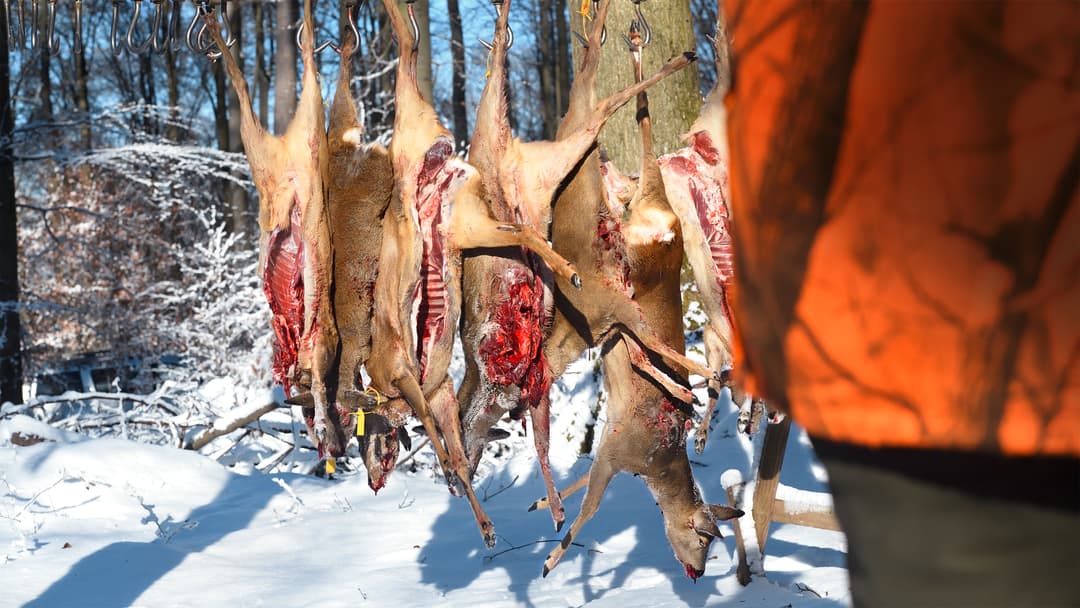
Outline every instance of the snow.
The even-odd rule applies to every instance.
[[[562,563],[545,578],[540,577],[543,559],[559,539],[546,512],[525,512],[545,492],[529,438],[514,423],[512,436],[490,447],[475,485],[500,539],[493,551],[485,549],[466,501],[449,495],[427,447],[419,453],[411,470],[398,470],[378,497],[368,489],[364,472],[340,468],[333,481],[291,472],[305,468],[287,464],[267,472],[237,455],[218,461],[209,456],[222,450],[212,444],[201,453],[113,438],[93,438],[54,427],[14,412],[0,421],[0,584],[3,606],[464,606],[751,606],[849,606],[843,534],[789,525],[773,525],[763,564],[768,575],[742,588],[735,578],[735,541],[730,525],[720,524],[725,538],[715,543],[705,575],[695,583],[686,578],[664,537],[661,516],[643,482],[620,474],[609,487],[597,516],[584,527]],[[554,390],[552,461],[559,485],[567,485],[588,469],[589,457],[576,457],[581,427],[594,421],[593,408],[603,400],[592,360],[575,364]],[[722,474],[751,479],[752,440],[734,432],[738,409],[721,402],[705,454],[690,456],[706,500],[726,503]],[[790,440],[782,480],[799,496],[828,489],[804,434],[796,426]],[[242,391],[216,380],[200,389],[229,420],[267,401],[266,391]],[[25,447],[10,443],[13,432],[42,437],[48,441]],[[567,500],[568,518],[576,517],[582,494]],[[595,423],[605,422],[602,407]]]

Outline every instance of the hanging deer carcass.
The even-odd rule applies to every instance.
[[[549,371],[541,346],[551,319],[552,294],[550,273],[535,255],[518,248],[498,251],[498,255],[472,254],[464,260],[462,339],[467,368],[459,393],[466,450],[474,471],[491,433],[491,426],[509,410],[512,417],[520,417],[526,407],[538,405],[548,388]],[[546,233],[549,227],[552,202],[557,189],[594,144],[600,129],[615,111],[641,91],[690,63],[689,57],[678,57],[644,82],[638,82],[595,105],[574,130],[557,141],[523,142],[511,136],[507,112],[505,59],[508,46],[507,23],[511,2],[503,1],[491,53],[491,72],[479,103],[469,162],[478,170],[485,197],[494,216],[501,221],[520,222]]]
[[[543,570],[544,577],[557,565],[585,523],[595,515],[604,492],[614,475],[623,471],[642,477],[662,511],[666,536],[688,577],[696,580],[704,571],[710,545],[720,534],[715,521],[741,516],[741,512],[726,506],[705,504],[697,487],[686,452],[686,437],[691,424],[690,408],[679,402],[657,382],[631,365],[630,337],[622,336],[605,344],[603,363],[605,387],[608,393],[606,421],[593,464],[588,473],[559,495],[562,499],[585,486],[581,511],[558,547],[548,554]],[[640,176],[636,185],[625,184],[633,195],[622,218],[630,280],[636,300],[661,338],[679,352],[684,348],[681,300],[680,270],[682,259],[682,241],[679,223],[665,196],[664,186],[653,148],[647,96],[643,91],[637,97],[637,113],[642,144]],[[641,81],[641,37],[633,26],[628,40],[636,80]],[[534,503],[534,508],[548,508],[547,498]],[[685,371],[677,368],[672,371],[685,380]]]
[[[685,137],[691,145],[659,159],[668,198],[680,220],[684,236],[685,251],[697,285],[700,301],[708,319],[703,329],[706,358],[713,371],[722,373],[722,381],[711,380],[709,384],[709,401],[705,416],[696,433],[695,449],[700,454],[704,449],[712,413],[723,385],[729,386],[735,404],[745,407],[746,396],[730,378],[730,369],[734,363],[732,295],[734,287],[734,266],[731,234],[728,177],[728,149],[726,137],[726,113],[722,102],[731,83],[730,48],[723,21],[718,23],[715,45],[717,66],[717,83],[705,101],[700,114]],[[751,421],[764,406],[755,398],[740,417],[740,426],[747,431],[753,426]],[[723,20],[722,5],[717,15]]]
[[[475,169],[453,155],[453,137],[439,122],[432,105],[421,97],[416,78],[416,50],[414,33],[392,0],[383,0],[400,48],[395,94],[396,117],[389,153],[395,178],[394,191],[383,224],[384,232],[375,291],[372,352],[367,365],[372,387],[390,400],[378,410],[395,422],[410,408],[424,425],[452,492],[466,494],[486,543],[492,547],[496,541],[493,526],[477,500],[470,483],[470,473],[462,442],[457,403],[447,371],[460,311],[461,251],[478,247],[527,247],[538,254],[554,271],[569,282],[578,282],[574,268],[553,250],[542,236],[529,226],[493,220],[480,194],[480,183]]]
[[[352,58],[357,42],[355,38],[345,42],[340,50],[341,58],[336,92],[329,114],[328,137],[329,155],[328,192],[334,260],[334,310],[341,343],[336,392],[340,417],[353,416],[346,428],[357,431],[360,451],[367,469],[369,486],[376,492],[382,488],[389,471],[396,465],[399,442],[409,448],[409,435],[403,426],[387,427],[384,417],[368,413],[377,403],[373,396],[363,390],[361,371],[371,352],[372,316],[375,287],[382,241],[382,218],[390,202],[394,181],[387,149],[378,143],[364,143],[357,109],[350,90]]]
[[[582,288],[578,291],[561,278],[556,277],[555,311],[551,330],[545,341],[543,355],[548,364],[538,404],[530,409],[534,442],[547,489],[552,517],[557,531],[561,528],[566,516],[554,482],[548,458],[549,436],[549,390],[552,382],[590,347],[601,345],[618,331],[632,338],[626,342],[633,363],[682,403],[691,403],[694,397],[689,389],[671,378],[673,369],[681,367],[695,374],[711,377],[712,371],[672,349],[651,326],[644,311],[633,299],[624,233],[620,225],[621,213],[613,209],[606,195],[598,154],[594,149],[577,165],[557,192],[552,217],[552,242],[555,249],[574,263],[581,275]],[[558,129],[557,142],[575,137],[598,109],[595,92],[601,45],[600,40],[610,1],[602,0],[590,27],[582,67],[577,73],[570,92],[569,108]],[[667,75],[685,67],[697,58],[688,51],[667,63],[657,75]]]
[[[226,50],[222,55],[224,66],[240,102],[242,142],[259,197],[260,267],[264,291],[271,311],[274,336],[273,378],[284,386],[287,397],[295,397],[307,404],[305,419],[320,453],[339,457],[344,451],[344,434],[326,387],[333,382],[333,367],[338,347],[338,336],[331,303],[332,261],[331,240],[326,198],[327,145],[323,107],[310,35],[302,47],[303,65],[302,90],[296,112],[282,137],[266,132],[254,114],[246,80],[232,55]],[[215,12],[205,17],[206,28],[219,49],[226,49]],[[310,0],[305,0],[304,22],[309,33],[314,30]],[[296,388],[311,394],[294,395]]]

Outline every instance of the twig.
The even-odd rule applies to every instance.
[[[41,489],[31,496],[18,512],[11,516],[3,516],[7,519],[18,521],[22,514],[32,505],[37,503],[37,500],[41,495],[55,487],[69,478],[65,472],[60,478],[48,486]]]
[[[413,450],[397,463],[395,467],[396,470],[403,470],[404,465],[409,461],[414,458],[417,453],[429,442],[429,438],[426,437],[416,445]]]
[[[509,548],[490,555],[484,556],[484,561],[490,561],[502,554],[519,549],[528,547],[539,544],[562,542],[561,539],[540,539],[532,542],[517,546],[512,546]],[[574,542],[570,545],[584,548],[584,545]],[[602,551],[592,549],[591,552],[602,553]]]
[[[488,482],[483,488],[484,495],[482,500],[485,502],[505,491],[514,485],[520,477],[517,474],[509,483],[502,486],[495,492],[489,495],[488,490],[491,484],[491,478],[489,478]]]

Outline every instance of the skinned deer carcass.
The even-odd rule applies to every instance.
[[[487,545],[495,544],[494,528],[471,488],[469,468],[462,443],[457,403],[447,371],[460,310],[461,250],[479,247],[529,247],[567,281],[576,281],[573,267],[554,252],[541,235],[527,226],[493,220],[480,196],[480,183],[475,169],[453,155],[453,137],[439,122],[432,106],[422,98],[416,82],[416,55],[414,35],[392,0],[383,0],[399,44],[400,54],[395,92],[396,108],[395,127],[389,150],[395,181],[391,203],[384,217],[380,269],[376,283],[372,349],[367,368],[372,387],[390,400],[378,412],[396,419],[408,407],[420,419],[431,441],[452,492],[466,494]]]
[[[265,295],[273,316],[274,344],[273,379],[284,386],[286,395],[294,397],[295,388],[311,392],[299,399],[311,403],[304,416],[320,454],[339,456],[344,452],[343,432],[327,391],[338,346],[338,338],[330,294],[332,254],[324,178],[327,165],[325,119],[311,41],[307,39],[302,46],[303,64],[302,90],[296,113],[282,136],[274,136],[263,129],[255,115],[244,75],[229,51],[222,54],[224,66],[241,104],[241,138],[259,196],[260,267]],[[206,17],[207,30],[220,48],[226,48],[214,13]],[[310,0],[305,0],[304,21],[309,32],[314,31]]]
[[[705,504],[694,480],[686,451],[687,432],[692,425],[688,407],[675,401],[660,385],[632,366],[627,336],[607,343],[603,357],[605,387],[608,392],[607,419],[590,472],[561,494],[562,499],[584,486],[586,491],[581,510],[560,544],[545,560],[544,575],[557,565],[585,523],[595,515],[604,492],[613,476],[622,470],[642,477],[662,511],[666,536],[688,577],[695,579],[702,575],[712,540],[721,536],[715,521],[741,516],[741,512],[726,506]],[[636,299],[660,336],[679,352],[684,348],[680,286],[682,243],[680,224],[668,203],[653,147],[646,93],[638,94],[638,118],[642,142],[641,171],[636,187],[624,182],[633,192],[622,227],[626,237],[631,282]],[[640,37],[632,27],[630,43],[636,79],[641,80]],[[547,507],[547,499],[540,500],[535,507]],[[673,370],[682,377],[682,369]]]
[[[711,380],[709,386],[709,403],[703,420],[697,431],[695,446],[698,453],[702,453],[707,438],[711,416],[723,384],[730,388],[734,402],[743,406],[746,397],[731,380],[729,370],[734,365],[732,294],[734,287],[734,266],[730,222],[726,117],[723,100],[730,85],[729,45],[723,23],[719,23],[715,43],[717,62],[717,83],[705,102],[700,114],[685,137],[690,145],[674,153],[660,157],[659,162],[671,205],[680,219],[684,236],[685,251],[697,285],[701,304],[709,320],[702,328],[707,361],[714,371],[723,373],[723,381]],[[755,399],[750,411],[761,411],[762,405]],[[741,417],[742,427],[752,426]]]
[[[393,174],[387,150],[378,143],[364,144],[358,114],[349,86],[355,40],[348,40],[343,44],[336,93],[330,110],[328,130],[329,168],[327,183],[334,259],[334,311],[341,343],[337,382],[336,401],[339,418],[350,431],[356,430],[359,418],[375,404],[373,398],[364,392],[361,371],[371,352],[371,327],[375,285],[382,240],[382,218],[389,204],[393,188]],[[360,451],[367,469],[369,486],[376,492],[384,486],[386,476],[396,463],[399,441],[408,444],[408,432],[401,426],[384,428],[384,420],[373,414],[366,414],[367,420],[358,436]]]
[[[549,370],[541,346],[551,319],[551,275],[535,255],[518,248],[497,251],[498,255],[468,255],[464,261],[462,338],[467,368],[459,393],[466,450],[470,460],[471,470],[475,470],[491,432],[491,426],[509,410],[512,417],[520,417],[526,407],[538,405],[548,389]],[[492,48],[491,73],[480,100],[469,160],[478,170],[485,197],[495,218],[502,221],[523,223],[541,232],[548,232],[552,200],[560,184],[593,146],[600,129],[615,111],[644,89],[691,62],[687,57],[677,57],[648,80],[636,83],[597,104],[572,133],[568,131],[559,141],[523,142],[511,136],[507,114],[505,64],[509,0],[503,2]]]
[[[712,377],[712,371],[672,349],[650,325],[646,315],[634,300],[624,232],[621,227],[621,210],[613,209],[606,195],[598,154],[594,150],[578,164],[558,193],[553,211],[552,242],[555,249],[572,261],[582,276],[582,290],[572,290],[564,280],[556,280],[555,313],[551,330],[545,342],[544,353],[548,368],[541,400],[530,412],[533,423],[533,437],[546,485],[556,530],[560,529],[566,517],[553,480],[548,457],[550,404],[548,394],[551,383],[590,347],[602,344],[618,330],[633,338],[627,342],[633,363],[682,402],[693,402],[693,396],[689,389],[671,378],[671,368],[680,366],[696,374]],[[569,108],[556,133],[559,141],[575,136],[597,108],[595,89],[601,47],[600,40],[610,1],[602,1],[590,28],[582,68],[578,71],[570,91]],[[691,53],[686,53],[664,66],[684,67],[696,57]],[[655,359],[647,356],[645,349],[656,355]]]

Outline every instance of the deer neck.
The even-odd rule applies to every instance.
[[[665,521],[673,518],[678,521],[689,520],[695,510],[702,506],[704,502],[693,478],[688,459],[684,457],[672,459],[670,466],[657,475],[646,476],[645,481],[662,511]]]

